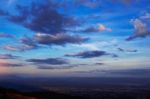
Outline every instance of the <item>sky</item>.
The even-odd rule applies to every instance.
[[[12,75],[35,76],[62,77],[103,77],[101,76],[116,77],[124,76],[133,77],[150,77],[150,43],[149,45],[150,39],[150,0],[1,0],[0,5],[0,75]]]

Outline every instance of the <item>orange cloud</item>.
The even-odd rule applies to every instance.
[[[104,31],[113,31],[109,28],[108,28],[102,24],[98,24],[98,28],[99,32]]]

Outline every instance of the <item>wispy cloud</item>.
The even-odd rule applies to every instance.
[[[102,46],[103,47],[104,47],[108,46],[106,47],[110,46],[114,46],[118,44],[118,40],[117,39],[113,39],[109,41],[100,41],[90,42],[92,43],[87,42],[77,45],[78,44],[71,45],[72,47],[83,48],[90,50],[100,50]]]
[[[25,66],[23,64],[12,62],[4,60],[0,60],[0,67],[20,67]]]
[[[96,24],[96,26],[93,26],[86,28],[85,29],[80,31],[80,32],[89,33],[94,33],[107,31],[110,32],[113,30],[109,28],[102,24]]]
[[[68,64],[69,63],[68,60],[60,58],[48,58],[44,59],[29,59],[25,61],[30,62],[36,64],[42,64],[55,65],[59,65]]]
[[[0,38],[9,38],[14,39],[15,37],[15,35],[13,35],[5,33],[0,33]]]
[[[119,51],[124,52],[137,52],[139,50],[133,49],[128,49],[118,48]]]
[[[49,70],[60,69],[71,69],[77,66],[69,65],[67,66],[38,66],[38,69],[49,69],[47,70],[51,69]]]
[[[85,51],[74,54],[67,54],[64,56],[72,57],[85,58],[91,58],[105,56],[110,55],[114,57],[116,56],[117,58],[117,55],[108,53],[104,51],[94,50],[96,51]]]
[[[32,49],[36,49],[35,48],[34,46],[24,45],[6,45],[2,48],[9,51],[22,51],[20,52],[30,50]]]
[[[27,48],[28,49],[35,49],[39,47],[34,39],[35,38],[31,38],[27,36],[25,36],[21,38],[20,41],[24,46],[26,46],[26,48],[23,48],[26,49]]]
[[[15,59],[19,57],[17,56],[16,56],[9,54],[0,54],[0,59]]]

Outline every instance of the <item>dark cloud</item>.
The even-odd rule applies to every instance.
[[[11,21],[12,22],[19,24],[27,28],[36,32],[39,32],[51,34],[55,34],[59,33],[64,32],[66,28],[74,26],[76,26],[78,23],[75,18],[67,16],[62,14],[56,10],[57,6],[51,2],[48,2],[48,4],[45,3],[39,4],[34,3],[30,6],[23,6],[17,5],[16,8],[18,12],[18,14],[16,15],[10,15],[12,14],[7,15],[7,19]]]
[[[26,36],[25,36],[21,38],[20,41],[21,44],[17,45],[6,45],[3,47],[5,50],[14,51],[22,51],[34,49],[38,48],[38,46],[34,40],[33,38],[30,38]],[[0,38],[11,38],[17,40],[15,36],[10,34],[2,33],[0,33]]]
[[[20,39],[20,43],[22,44],[16,45],[6,45],[3,47],[5,50],[14,51],[24,51],[29,50],[36,49],[40,47],[43,47],[38,44],[46,45],[50,46],[55,45],[63,46],[67,44],[80,44],[88,40],[88,38],[83,38],[78,35],[74,35],[62,34],[58,34],[54,35],[42,33],[38,33],[33,36],[35,37],[31,37],[25,36]]]
[[[38,46],[36,43],[33,38],[30,38],[26,36],[22,37],[20,40],[21,44],[19,45],[6,45],[5,44],[4,49],[12,51],[23,51],[37,48]],[[18,40],[16,37],[16,36],[10,34],[4,33],[0,33],[0,38],[9,38],[13,39]]]
[[[38,69],[53,69],[51,70],[58,69],[70,69],[76,67],[76,66],[69,65],[67,66],[56,66],[58,67],[54,66],[38,66]]]
[[[18,67],[25,66],[23,64],[11,63],[0,63],[0,66],[7,67]]]
[[[117,48],[119,51],[124,52],[125,50],[121,48]]]
[[[45,59],[29,59],[25,61],[33,63],[36,67],[37,66],[38,69],[53,69],[51,70],[56,69],[71,69],[75,67],[86,66],[88,66],[88,64],[69,64],[71,63],[67,60],[62,58],[49,58]]]
[[[86,58],[90,58],[99,57],[103,56],[110,55],[114,57],[118,55],[108,53],[104,51],[100,51],[96,50],[97,51],[86,51],[75,54],[66,54],[65,56],[73,57]]]
[[[25,61],[30,62],[32,63],[42,65],[40,64],[49,65],[62,65],[70,63],[68,61],[68,60],[61,58],[49,58],[45,59],[29,59]]]
[[[10,54],[0,54],[0,59],[14,59],[18,58],[18,56],[14,56]]]
[[[34,38],[36,42],[40,43],[38,44],[52,45],[61,45],[62,46],[68,44],[66,43],[79,44],[89,39],[85,38],[83,38],[77,35],[73,35],[61,34],[52,35],[48,34],[38,33],[34,36],[36,37]]]
[[[25,36],[24,37],[20,39],[21,43],[25,45],[27,47],[31,49],[36,49],[38,46],[33,38],[32,38]]]
[[[96,63],[93,65],[104,65],[104,63]]]
[[[114,54],[110,54],[112,57],[116,58],[120,57],[118,55]]]
[[[70,35],[66,33],[71,30],[68,28],[72,28],[75,26],[80,25],[80,21],[78,21],[78,19],[72,16],[68,16],[61,13],[58,10],[62,4],[57,2],[46,0],[45,3],[37,4],[39,3],[33,3],[29,6],[16,5],[17,16],[16,14],[10,14],[10,13],[5,15],[8,20],[15,23],[23,26],[35,32],[36,32],[35,37],[31,38],[27,37],[27,36],[22,38],[21,41],[21,42],[23,45],[24,46],[11,46],[11,50],[13,48],[13,49],[21,51],[23,50],[34,49],[38,47],[37,45],[39,44],[50,45],[59,45],[63,46],[67,44],[68,43],[79,44],[88,39],[84,38],[83,38],[77,35]],[[8,49],[8,47],[4,47],[9,50],[10,49],[10,45]],[[2,14],[1,16],[3,16]],[[4,14],[4,11],[3,12]]]
[[[20,41],[21,44],[15,45],[5,45],[3,48],[3,49],[11,51],[24,51],[33,49],[37,49],[39,47],[35,41],[33,40],[35,39],[25,36],[21,38]]]
[[[131,21],[134,27],[134,31],[133,35],[130,36],[125,40],[129,41],[139,37],[144,37],[148,35],[150,35],[150,31],[147,25],[149,25],[139,19],[135,19]]]
[[[93,27],[89,27],[82,31],[83,32],[87,33],[96,32],[100,32],[97,28]]]
[[[137,52],[139,50],[129,49],[118,48],[119,51],[124,52]]]

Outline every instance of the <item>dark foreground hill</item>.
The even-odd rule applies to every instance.
[[[10,89],[0,88],[0,99],[85,99],[85,98],[78,96],[74,96],[62,94],[48,91],[36,92],[20,92],[16,90]]]
[[[38,78],[40,77],[36,78],[30,77],[32,78],[24,77],[8,77],[4,76],[6,77],[0,77],[0,99],[150,99],[150,78]]]
[[[50,91],[46,91],[32,92],[22,92],[12,89],[0,88],[0,99],[150,99],[150,94],[146,92],[138,93],[135,92],[135,93],[129,91],[127,92],[114,92],[110,90],[108,93],[108,91],[106,92],[107,91],[101,92],[103,91],[99,92],[94,92],[89,90],[90,93],[85,93],[84,95],[80,96],[76,96],[72,94],[71,95],[67,94],[63,94],[55,92]]]

